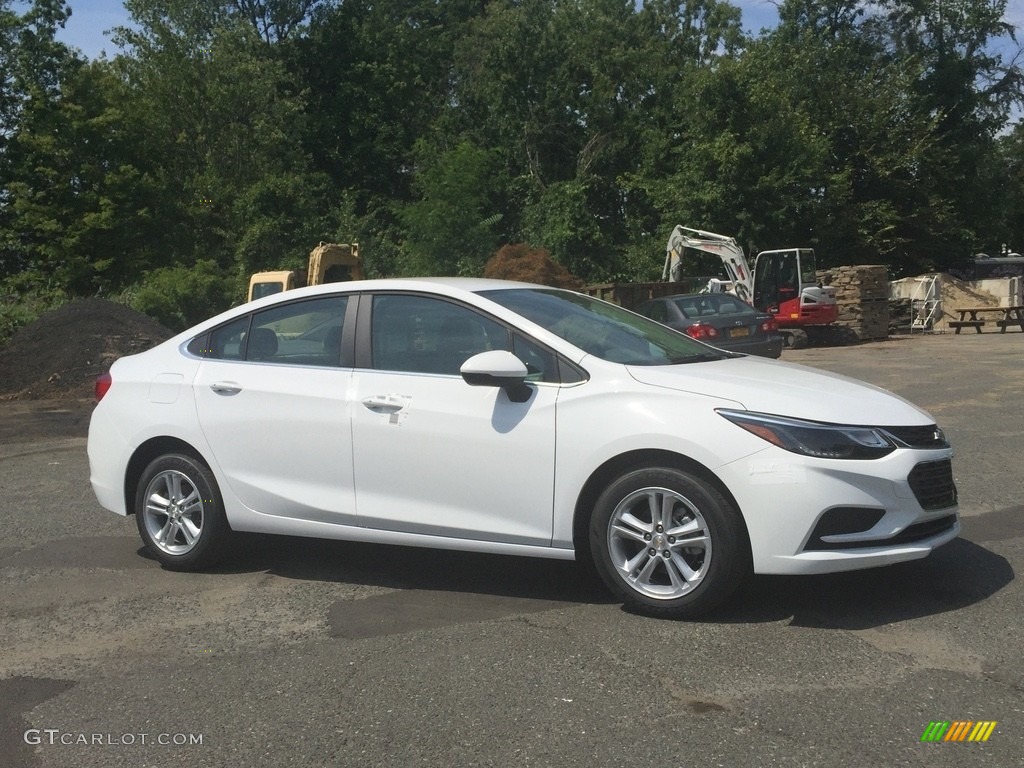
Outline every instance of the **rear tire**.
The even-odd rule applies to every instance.
[[[211,567],[220,558],[230,533],[217,483],[210,469],[190,455],[169,454],[157,458],[148,465],[138,482],[134,508],[137,526],[143,542],[163,566],[171,570],[192,571]]]
[[[712,484],[695,474],[671,468],[652,468],[632,471],[612,482],[597,500],[591,520],[590,545],[595,567],[608,587],[622,599],[628,608],[653,616],[689,620],[708,613],[730,597],[751,569],[749,547],[740,513]]]

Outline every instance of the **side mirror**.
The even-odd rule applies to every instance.
[[[465,382],[471,386],[486,386],[504,388],[512,402],[524,402],[529,399],[531,390],[525,384],[528,371],[524,363],[508,351],[495,350],[477,354],[467,360],[460,368],[460,372]]]

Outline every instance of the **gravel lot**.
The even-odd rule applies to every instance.
[[[964,535],[926,560],[868,572],[805,578],[757,577],[727,610],[703,623],[680,623],[633,616],[579,578],[572,563],[249,536],[229,563],[215,573],[192,575],[165,572],[142,554],[134,523],[99,509],[89,488],[84,439],[88,402],[0,402],[0,764],[7,766],[558,766],[1019,766],[1024,755],[1024,663],[1021,658],[1023,592],[1014,572],[1024,565],[1024,402],[1024,333],[923,336],[849,348],[787,351],[783,359],[856,376],[901,394],[931,411],[954,442]],[[999,721],[988,742],[922,744],[920,735],[932,720]]]

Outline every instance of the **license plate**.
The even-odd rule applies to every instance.
[[[729,337],[733,338],[749,336],[750,334],[749,328],[745,327],[740,327],[738,328],[734,328],[729,330]]]

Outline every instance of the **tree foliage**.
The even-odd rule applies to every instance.
[[[252,270],[299,267],[320,240],[360,241],[370,274],[479,274],[503,243],[529,243],[583,281],[656,279],[670,229],[677,223],[732,234],[746,247],[815,246],[823,263],[884,262],[896,274],[946,266],[972,251],[1021,246],[1024,229],[1024,141],[1010,120],[1024,104],[1015,33],[1005,20],[1006,0],[781,0],[778,26],[752,37],[744,33],[740,11],[725,0],[393,0],[125,0],[134,23],[116,34],[117,56],[88,62],[57,39],[71,12],[64,0],[0,1],[0,293],[39,307],[59,297],[126,291],[140,305],[177,325],[238,300]]]
[[[211,307],[224,306],[232,289],[219,266],[213,260],[200,260],[189,266],[179,265],[159,268],[148,273],[138,285],[132,287],[128,292],[129,303],[135,309],[149,315],[168,328],[177,331],[181,331],[209,317]]]

